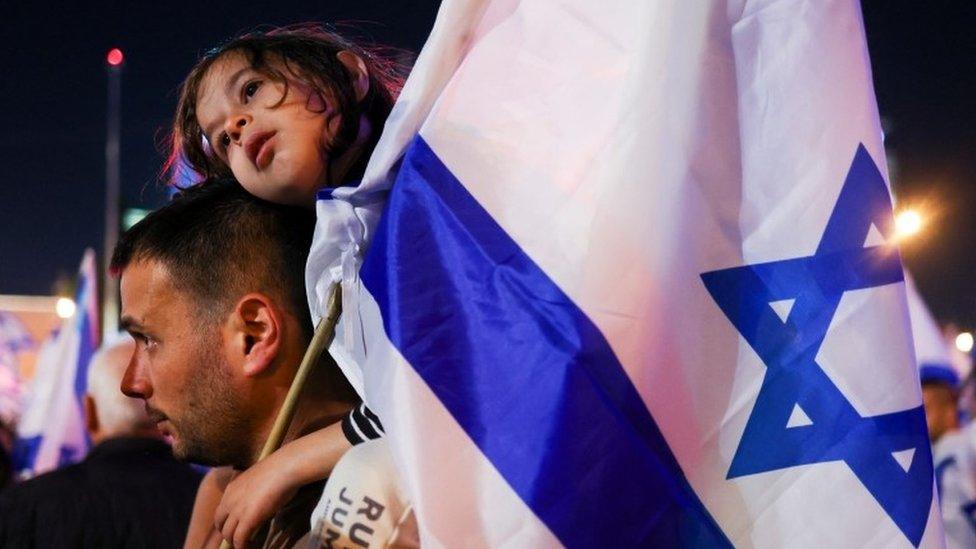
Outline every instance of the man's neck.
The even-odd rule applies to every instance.
[[[315,392],[312,387],[307,387],[302,392],[293,417],[283,437],[282,444],[284,444],[338,422],[353,408],[354,404],[323,398],[316,398],[312,396]],[[280,405],[269,422],[263,438],[255,443],[251,465],[257,462],[267,440],[271,433],[281,407]]]
[[[283,440],[287,442],[321,429],[338,422],[353,408],[354,404],[322,399],[317,400],[309,398],[307,402],[301,402]]]

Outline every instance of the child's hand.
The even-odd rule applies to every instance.
[[[286,444],[270,455],[234,477],[225,488],[222,498],[213,515],[216,530],[236,548],[243,549],[258,529],[292,498],[301,486],[327,477],[342,454],[350,448],[350,444],[343,434],[341,424],[338,420],[332,425],[298,438]]]
[[[290,500],[304,483],[304,479],[298,478],[283,457],[277,451],[236,476],[228,485],[214,514],[215,526],[224,539],[232,543],[235,548],[243,549],[261,526],[273,517],[277,510]]]

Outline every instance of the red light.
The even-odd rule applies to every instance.
[[[108,53],[106,59],[109,65],[114,66],[118,66],[122,64],[124,60],[123,52],[118,48],[112,48]]]

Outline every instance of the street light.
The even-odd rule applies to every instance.
[[[58,317],[64,319],[70,318],[75,314],[76,308],[76,304],[72,299],[65,297],[61,297],[56,301],[55,310]]]
[[[963,332],[958,334],[955,340],[956,348],[960,351],[964,353],[968,353],[973,350],[974,344],[974,337],[972,333],[968,332]]]
[[[895,221],[896,233],[899,240],[916,234],[922,229],[923,221],[921,215],[916,211],[911,209],[907,209],[900,212],[896,216]]]
[[[118,48],[113,48],[107,53],[106,58],[107,63],[111,66],[116,67],[121,65],[124,61],[124,56],[122,51]]]
[[[106,171],[105,184],[105,227],[103,249],[102,290],[103,288],[102,313],[102,334],[109,334],[117,332],[119,311],[118,296],[118,279],[109,274],[109,259],[118,240],[119,226],[120,162],[120,125],[121,75],[125,58],[121,49],[113,48],[106,55],[107,82],[108,86],[107,103],[107,128],[105,150]]]

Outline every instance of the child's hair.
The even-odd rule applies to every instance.
[[[403,83],[403,69],[398,63],[383,55],[380,50],[366,48],[316,25],[303,24],[266,31],[249,32],[207,52],[192,69],[180,87],[178,104],[168,145],[169,153],[161,174],[176,186],[185,181],[184,167],[194,170],[197,181],[218,178],[234,177],[229,168],[214,155],[197,120],[196,105],[201,84],[208,71],[219,60],[231,53],[242,54],[254,70],[285,86],[286,94],[289,76],[306,84],[324,105],[334,100],[337,113],[342,117],[340,127],[332,143],[327,144],[337,157],[356,140],[361,115],[365,115],[374,131],[371,143],[375,143]],[[362,101],[357,100],[352,76],[336,55],[343,51],[352,52],[364,61],[369,78],[369,89]],[[285,67],[283,72],[272,65],[274,61]]]

